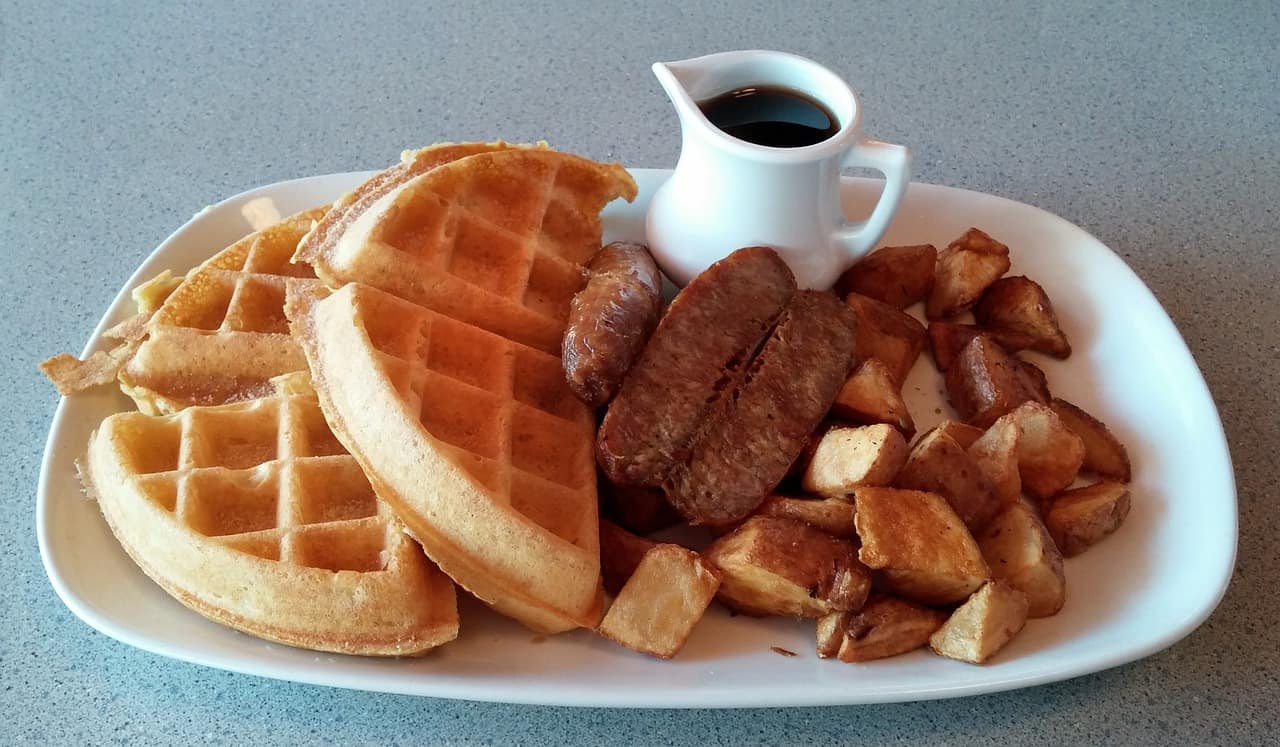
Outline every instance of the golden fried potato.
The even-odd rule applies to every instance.
[[[931,320],[948,318],[966,309],[978,300],[986,289],[1010,269],[1009,248],[976,228],[971,228],[938,254],[935,272],[935,282],[926,306],[926,315]]]
[[[671,658],[683,647],[697,622],[701,619],[720,585],[719,573],[694,552],[676,545],[660,544],[647,551],[635,571],[609,607],[598,629],[600,634],[632,650],[662,658]]]
[[[975,664],[984,663],[1012,639],[1025,625],[1028,615],[1028,598],[1023,592],[1004,582],[996,580],[987,583],[954,612],[929,640],[930,648],[939,655]]]
[[[931,245],[881,247],[860,260],[836,280],[834,291],[842,297],[850,293],[857,293],[880,301],[902,310],[912,304],[925,298],[933,287],[937,250]]]
[[[1015,331],[980,327],[976,325],[935,321],[929,323],[927,330],[932,356],[939,371],[945,372],[950,366],[955,358],[973,337],[984,334],[994,340],[1009,353],[1031,348],[1034,342],[1031,338]]]
[[[616,594],[631,576],[646,553],[659,543],[636,535],[602,517],[599,522],[599,538],[602,580],[605,589]]]
[[[1071,352],[1071,346],[1059,323],[1048,296],[1039,284],[1023,276],[1013,276],[999,279],[988,288],[973,309],[974,316],[980,325],[992,330],[1012,332],[1027,338],[1030,342],[1026,347],[1059,358],[1067,358]]]
[[[806,491],[829,497],[841,497],[852,493],[854,488],[861,486],[881,486],[891,484],[906,461],[908,452],[906,441],[898,431],[889,425],[878,424],[858,427],[836,427],[829,430],[822,436],[802,476],[802,486]]]
[[[1131,467],[1126,448],[1111,432],[1106,425],[1085,411],[1065,400],[1054,398],[1050,403],[1050,407],[1070,430],[1080,437],[1085,447],[1085,453],[1082,469],[1095,473],[1101,476],[1126,483],[1131,480]]]
[[[995,578],[1002,580],[1026,594],[1028,601],[1028,614],[1031,618],[1055,615],[1065,602],[1066,589],[1062,555],[1036,511],[1026,501],[1020,500],[1009,506],[992,520],[977,538],[981,551]]]
[[[998,418],[1027,401],[1047,402],[1047,396],[1040,391],[1033,374],[1026,363],[1011,355],[987,335],[978,335],[968,342],[946,372],[945,379],[949,401],[963,420],[980,428],[987,428]]]
[[[939,424],[934,430],[949,437],[966,450],[985,433],[982,429],[957,421],[948,419]]]
[[[1002,508],[1018,500],[1021,494],[1022,485],[1018,465],[1018,444],[1021,431],[1018,421],[1007,415],[998,420],[967,448],[967,452],[990,482],[997,500]]]
[[[946,613],[918,605],[892,596],[880,595],[868,600],[861,610],[848,616],[847,620],[836,621],[843,628],[837,655],[842,662],[862,662],[899,655],[922,647],[947,618]]]
[[[855,490],[855,524],[862,543],[858,556],[868,568],[883,570],[883,577],[890,589],[907,598],[929,604],[949,604],[966,598],[992,575],[975,540],[953,509],[940,495],[921,491],[874,487]]]
[[[855,509],[851,500],[846,496],[827,498],[797,497],[769,495],[755,511],[755,515],[799,520],[838,538],[849,539],[856,537],[854,519]]]
[[[1019,428],[1017,449],[1019,471],[1023,490],[1033,497],[1042,500],[1052,497],[1071,485],[1083,464],[1085,449],[1083,442],[1048,406],[1034,402],[1026,402],[1007,415]]]
[[[915,425],[901,394],[901,385],[895,381],[893,372],[879,359],[870,358],[859,364],[842,386],[831,408],[832,414],[843,419],[862,424],[884,423],[895,426],[907,440],[914,435]]]
[[[717,597],[730,608],[749,615],[784,615],[800,617],[818,617],[835,610],[852,610],[860,608],[870,590],[871,574],[856,558],[854,543],[831,536],[803,522],[791,519],[756,516],[746,520],[737,530],[716,540],[704,553],[704,557],[722,572],[722,583]]]
[[[1068,557],[1077,555],[1113,533],[1128,515],[1130,508],[1130,494],[1127,485],[1112,481],[1105,481],[1064,492],[1051,501],[1045,515],[1044,520],[1050,535],[1063,554]]]
[[[926,343],[927,334],[923,325],[913,317],[894,307],[871,298],[851,292],[846,298],[846,302],[856,313],[858,320],[855,354],[858,361],[876,358],[883,362],[892,374],[895,385],[900,388]]]
[[[997,513],[1001,506],[987,477],[965,450],[943,430],[934,429],[918,440],[894,483],[897,487],[934,493],[943,497],[971,532],[978,530]]]

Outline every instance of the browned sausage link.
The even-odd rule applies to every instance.
[[[673,466],[686,457],[688,442],[712,401],[734,381],[760,341],[764,338],[795,291],[795,279],[787,265],[772,249],[757,247],[738,250],[694,278],[673,301],[609,408],[597,436],[597,461],[606,475],[616,484],[660,486]]]
[[[594,407],[606,404],[616,393],[623,379],[656,326],[661,308],[661,276],[645,245],[627,242],[613,242],[597,252],[588,265],[589,279],[586,286],[572,299],[568,323],[562,343],[562,360],[569,387],[582,401]]]
[[[852,365],[857,319],[853,312],[829,292],[798,291],[736,391],[720,399],[692,443],[688,462],[675,468],[666,486],[668,499],[693,524],[723,525],[745,517],[778,485],[833,402]]]

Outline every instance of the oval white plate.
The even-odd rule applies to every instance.
[[[1076,352],[1065,362],[1038,357],[1054,392],[1102,418],[1128,446],[1135,470],[1132,513],[1117,534],[1066,565],[1069,599],[1059,616],[1033,621],[992,663],[978,668],[922,652],[860,665],[816,659],[811,621],[734,619],[714,606],[675,661],[660,661],[634,654],[584,631],[543,639],[473,603],[463,602],[461,638],[420,660],[382,660],[326,655],[270,644],[209,622],[172,600],[137,569],[112,537],[95,504],[82,497],[74,465],[92,430],[107,414],[131,407],[127,398],[107,388],[61,400],[52,424],[39,483],[37,519],[40,550],[50,581],[68,607],[88,624],[118,640],[165,656],[239,672],[315,684],[471,700],[588,706],[667,707],[738,707],[846,704],[927,699],[986,693],[1060,680],[1133,661],[1170,645],[1196,628],[1218,604],[1232,572],[1237,537],[1236,488],[1221,423],[1202,377],[1175,327],[1146,287],[1114,253],[1078,227],[1034,207],[987,195],[926,184],[911,184],[884,244],[945,244],[974,224],[1012,247],[1013,274],[1028,274],[1050,294]],[[85,353],[103,347],[101,332],[132,313],[128,290],[165,268],[183,273],[217,249],[275,218],[334,199],[369,175],[352,173],[300,179],[251,190],[200,213],[163,243],[133,275],[95,331]],[[941,379],[927,354],[922,356],[903,389],[921,432],[944,417]],[[668,171],[635,170],[642,191],[635,204],[613,204],[606,211],[606,238],[642,238],[645,205]],[[878,193],[879,181],[849,180],[845,204],[850,215],[865,214]],[[795,658],[777,654],[772,645],[794,651]]]

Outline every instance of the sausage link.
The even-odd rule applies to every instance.
[[[586,285],[571,301],[569,318],[562,345],[562,359],[568,386],[582,401],[594,407],[606,404],[617,392],[626,374],[656,326],[661,308],[661,276],[645,245],[636,243],[614,242],[598,251],[588,264],[589,279]]]

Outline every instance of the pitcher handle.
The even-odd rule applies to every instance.
[[[845,156],[843,167],[871,168],[885,174],[886,182],[880,198],[870,216],[864,221],[845,223],[836,235],[850,257],[857,258],[869,251],[884,235],[906,189],[909,179],[911,153],[907,147],[864,138],[856,143]]]

